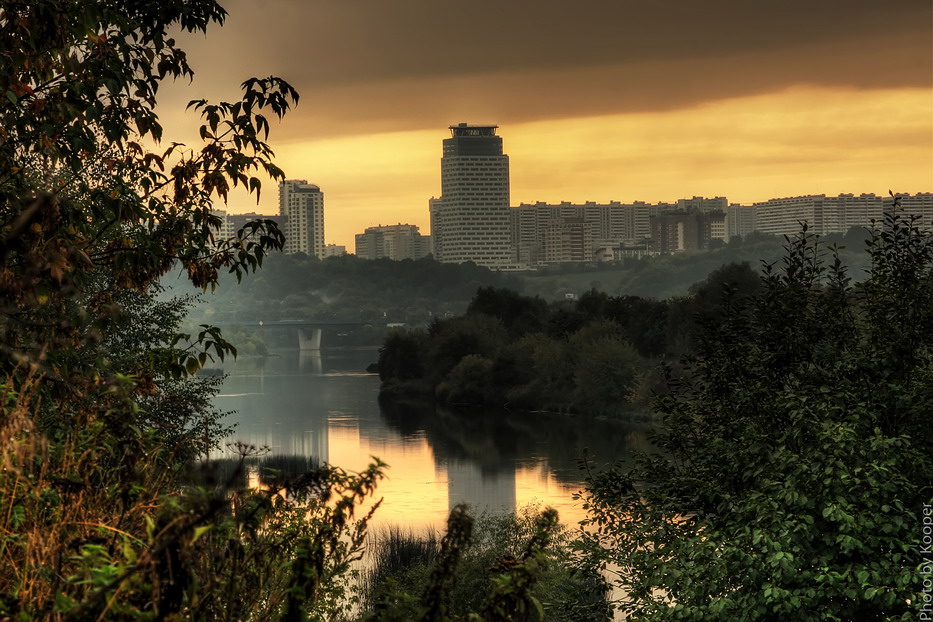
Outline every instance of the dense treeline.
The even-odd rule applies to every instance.
[[[760,279],[747,263],[722,266],[692,288],[687,296],[662,301],[631,296],[612,296],[591,289],[576,300],[550,303],[505,289],[490,287],[478,289],[464,316],[434,320],[427,329],[397,330],[388,335],[380,352],[379,367],[385,393],[419,393],[437,398],[439,402],[608,415],[646,408],[652,394],[663,390],[663,378],[656,368],[663,359],[674,363],[693,350],[700,326],[721,321],[726,298],[734,302],[754,295],[760,287]]]
[[[761,264],[779,261],[784,254],[784,238],[753,232],[744,238],[735,237],[727,244],[718,244],[707,250],[637,258],[627,258],[622,261],[584,266],[571,264],[523,274],[523,293],[542,297],[547,300],[563,298],[566,293],[579,294],[592,288],[613,295],[629,295],[662,300],[686,295],[694,284],[702,280],[719,267],[733,263],[748,263],[757,269]],[[868,268],[864,242],[867,236],[866,230],[857,226],[844,235],[834,234],[823,237],[824,246],[840,245],[840,258],[850,269],[850,273],[855,280],[863,279]]]
[[[223,281],[225,286],[220,288],[207,299],[210,303],[197,310],[193,317],[217,323],[271,321],[294,319],[316,320],[404,322],[410,324],[426,324],[434,317],[462,313],[477,287],[490,286],[521,289],[521,280],[516,276],[491,270],[472,264],[441,264],[429,258],[415,261],[365,260],[349,255],[322,260],[299,253],[292,255],[276,254],[268,257],[261,272],[244,277],[238,287],[231,277]]]
[[[245,354],[265,354],[270,347],[294,347],[293,334],[262,332],[248,326],[262,321],[297,320],[404,323],[410,326],[426,326],[434,319],[463,314],[479,287],[507,289],[549,301],[562,300],[569,294],[579,296],[592,289],[615,297],[636,296],[640,298],[663,300],[687,296],[696,284],[724,265],[747,263],[756,269],[763,262],[770,263],[782,257],[782,238],[755,234],[709,250],[583,266],[571,265],[523,273],[502,273],[471,264],[442,264],[427,258],[415,261],[365,260],[350,255],[322,260],[302,254],[288,255],[274,254],[267,257],[261,272],[244,276],[239,284],[232,276],[221,275],[222,286],[190,311],[188,323],[193,326],[202,323],[223,324]],[[865,230],[853,229],[849,234],[829,236],[823,243],[844,245],[840,255],[857,279],[863,276]],[[385,337],[385,330],[371,326],[327,335],[324,342],[331,345],[380,345]],[[174,286],[178,277],[164,279],[164,285]]]

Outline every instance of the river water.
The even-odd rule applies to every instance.
[[[497,412],[456,413],[431,407],[379,403],[379,377],[363,370],[378,357],[376,350],[330,350],[322,354],[283,350],[272,357],[228,361],[223,368],[228,375],[214,403],[224,411],[236,411],[226,420],[236,424],[236,431],[212,457],[231,457],[234,451],[225,444],[237,441],[268,448],[270,455],[309,457],[352,471],[363,470],[374,455],[389,465],[386,478],[378,486],[377,497],[383,500],[373,523],[385,525],[394,524],[419,532],[428,529],[442,530],[451,507],[464,501],[476,512],[512,511],[530,505],[555,507],[564,523],[572,526],[585,516],[573,494],[581,489],[585,475],[577,464],[585,449],[599,465],[629,457],[634,449],[645,447],[645,426],[557,415]]]

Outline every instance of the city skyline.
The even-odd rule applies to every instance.
[[[233,0],[226,26],[198,39],[183,40],[196,73],[194,84],[169,87],[160,113],[167,128],[183,126],[182,137],[193,143],[198,119],[179,112],[188,98],[235,98],[238,83],[250,75],[274,73],[288,79],[302,94],[301,104],[272,131],[272,145],[287,176],[307,178],[328,192],[327,242],[352,246],[354,234],[380,222],[410,222],[428,231],[427,198],[439,195],[439,140],[448,124],[499,124],[507,135],[512,163],[512,203],[629,200],[657,202],[679,197],[725,195],[738,204],[805,194],[927,192],[933,185],[933,115],[930,4],[912,0],[884,6],[860,1],[845,4],[789,2],[771,6],[720,0],[698,6],[673,1],[642,6],[597,1],[580,8],[553,2],[475,3],[468,14],[441,3],[406,0],[388,6],[324,1],[310,6],[290,0],[255,5]],[[266,183],[261,206],[235,193],[226,210],[274,212],[274,184]]]

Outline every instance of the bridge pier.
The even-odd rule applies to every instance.
[[[321,347],[322,328],[309,328],[297,327],[299,343],[299,349],[302,351],[320,351]]]

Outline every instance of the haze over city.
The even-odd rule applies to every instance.
[[[405,0],[390,3],[280,0],[258,4],[233,0],[226,25],[201,37],[182,38],[196,73],[194,82],[167,89],[160,112],[166,127],[187,126],[176,138],[192,140],[198,122],[194,112],[183,113],[184,103],[193,98],[234,99],[238,84],[248,76],[275,74],[287,79],[301,94],[301,103],[272,134],[272,145],[287,176],[319,184],[326,195],[326,241],[353,247],[353,235],[372,225],[408,222],[428,231],[428,198],[439,194],[440,143],[451,123],[497,123],[511,161],[511,203],[542,201],[668,201],[695,195],[722,196],[743,203],[810,193],[925,192],[933,186],[932,7],[926,1],[751,4],[728,0],[702,3],[540,2],[473,2],[468,5]],[[259,207],[244,195],[232,195],[227,210],[277,212],[276,190],[269,182]]]

